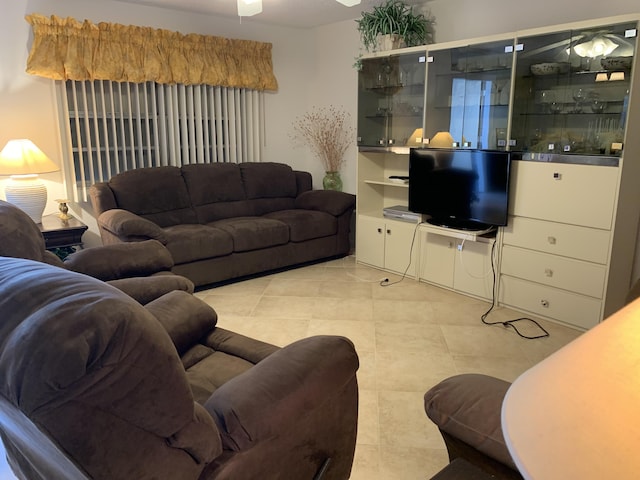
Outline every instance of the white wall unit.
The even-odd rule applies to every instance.
[[[512,35],[526,44],[515,57],[509,113],[508,139],[511,150],[523,149],[522,159],[514,160],[511,173],[510,212],[508,225],[497,232],[495,249],[482,237],[475,242],[461,240],[430,227],[420,225],[418,279],[489,300],[493,294],[492,252],[498,252],[494,266],[498,280],[496,288],[500,304],[581,328],[590,328],[623,306],[631,281],[637,243],[640,212],[640,190],[636,184],[640,174],[640,136],[635,133],[640,122],[640,76],[634,73],[640,65],[634,55],[639,15],[628,15],[517,32]],[[388,175],[408,175],[408,159],[399,160],[403,155],[368,151],[358,155],[358,215],[380,216],[383,207],[398,204],[407,205],[406,190],[389,184]],[[614,75],[604,58],[597,57],[586,62],[572,54],[566,64],[566,71],[555,76],[535,74],[532,65],[545,61],[545,55],[566,54],[565,44],[581,31],[598,32],[603,28],[622,39],[621,56],[634,59],[631,67]],[[606,97],[609,105],[604,111],[579,101],[574,90],[579,87],[597,99]],[[561,112],[553,110],[541,98],[548,91],[565,93]],[[359,234],[356,253],[359,262],[366,254],[370,236]],[[425,111],[430,112],[429,92],[433,82],[427,81]],[[430,52],[450,47],[435,45],[427,47]],[[389,241],[384,246],[385,259],[390,256]],[[439,110],[432,108],[434,112],[427,120],[433,122]],[[600,125],[605,125],[603,137],[598,137]],[[473,46],[474,40],[457,43]],[[382,268],[390,268],[382,262],[377,263]]]

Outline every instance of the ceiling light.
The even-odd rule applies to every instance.
[[[262,12],[262,0],[237,0],[237,4],[238,14],[241,17],[245,17],[252,16],[258,14]],[[335,0],[344,5],[350,7],[360,4],[362,0]]]
[[[597,35],[587,41],[577,44],[573,47],[575,52],[581,57],[585,57],[594,58],[598,56],[605,56],[611,54],[618,46],[618,44],[613,42],[608,36],[602,35]]]
[[[238,15],[241,17],[246,16],[252,16],[258,14],[262,12],[262,0],[237,0]]]

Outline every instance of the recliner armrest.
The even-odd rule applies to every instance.
[[[217,314],[214,309],[201,300],[183,291],[172,291],[144,306],[162,325],[168,333],[180,356],[209,332],[215,328],[217,321]]]
[[[430,389],[424,396],[425,410],[427,415],[441,430],[505,465],[517,470],[506,445],[501,426],[501,412],[502,404],[510,383],[500,379],[480,374],[461,374],[444,380]]]
[[[145,305],[165,295],[174,291],[181,291],[190,294],[194,293],[194,284],[187,278],[179,275],[169,274],[159,274],[146,277],[136,277],[113,280],[107,282],[134,299],[140,304]]]
[[[157,240],[164,244],[168,241],[163,229],[151,221],[143,218],[129,211],[121,209],[112,209],[106,211],[99,215],[98,220],[98,224],[103,228],[107,230],[120,239],[124,241],[136,240],[148,238]]]
[[[354,378],[359,364],[357,354],[353,345],[347,338],[335,336],[314,336],[297,341],[275,352],[247,371],[224,384],[214,392],[204,405],[214,419],[220,432],[224,448],[235,451],[247,449],[273,436],[295,422],[334,397]]]
[[[300,194],[295,200],[295,207],[301,209],[314,210],[326,212],[338,217],[346,212],[355,208],[355,195],[342,192],[327,190],[312,190]]]
[[[63,263],[66,268],[81,273],[106,281],[138,276],[142,277],[163,271],[169,271],[174,265],[173,259],[169,251],[159,242],[155,240],[146,240],[148,241],[99,246],[80,250],[68,256]]]

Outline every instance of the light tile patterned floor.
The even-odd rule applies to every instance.
[[[348,336],[355,344],[361,364],[358,374],[360,393],[358,438],[352,480],[399,480],[428,479],[448,463],[446,453],[440,434],[423,412],[423,395],[428,388],[448,376],[465,372],[485,373],[512,381],[522,372],[578,336],[580,332],[549,322],[539,321],[552,335],[547,339],[525,340],[503,326],[485,326],[479,318],[490,307],[488,303],[409,279],[387,287],[380,286],[380,280],[387,277],[393,282],[400,278],[381,271],[356,264],[353,256],[342,259],[199,292],[198,296],[214,307],[219,315],[219,326],[281,346],[310,335],[333,334]],[[522,316],[509,309],[497,308],[488,320],[506,320]]]

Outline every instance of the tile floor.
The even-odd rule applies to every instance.
[[[358,437],[352,480],[401,480],[428,479],[448,463],[445,448],[438,431],[426,417],[423,407],[423,395],[428,388],[446,377],[463,372],[485,373],[512,381],[522,372],[578,336],[580,332],[549,322],[539,321],[552,335],[548,338],[526,341],[505,326],[484,326],[479,318],[491,304],[406,278],[399,283],[385,287],[379,286],[380,279],[388,277],[392,283],[400,278],[381,271],[356,264],[354,256],[199,292],[198,296],[214,307],[219,314],[219,326],[281,346],[306,336],[318,334],[337,334],[349,337],[355,344],[361,363],[358,375],[360,394]],[[519,313],[499,307],[488,317],[489,321],[517,318]]]

